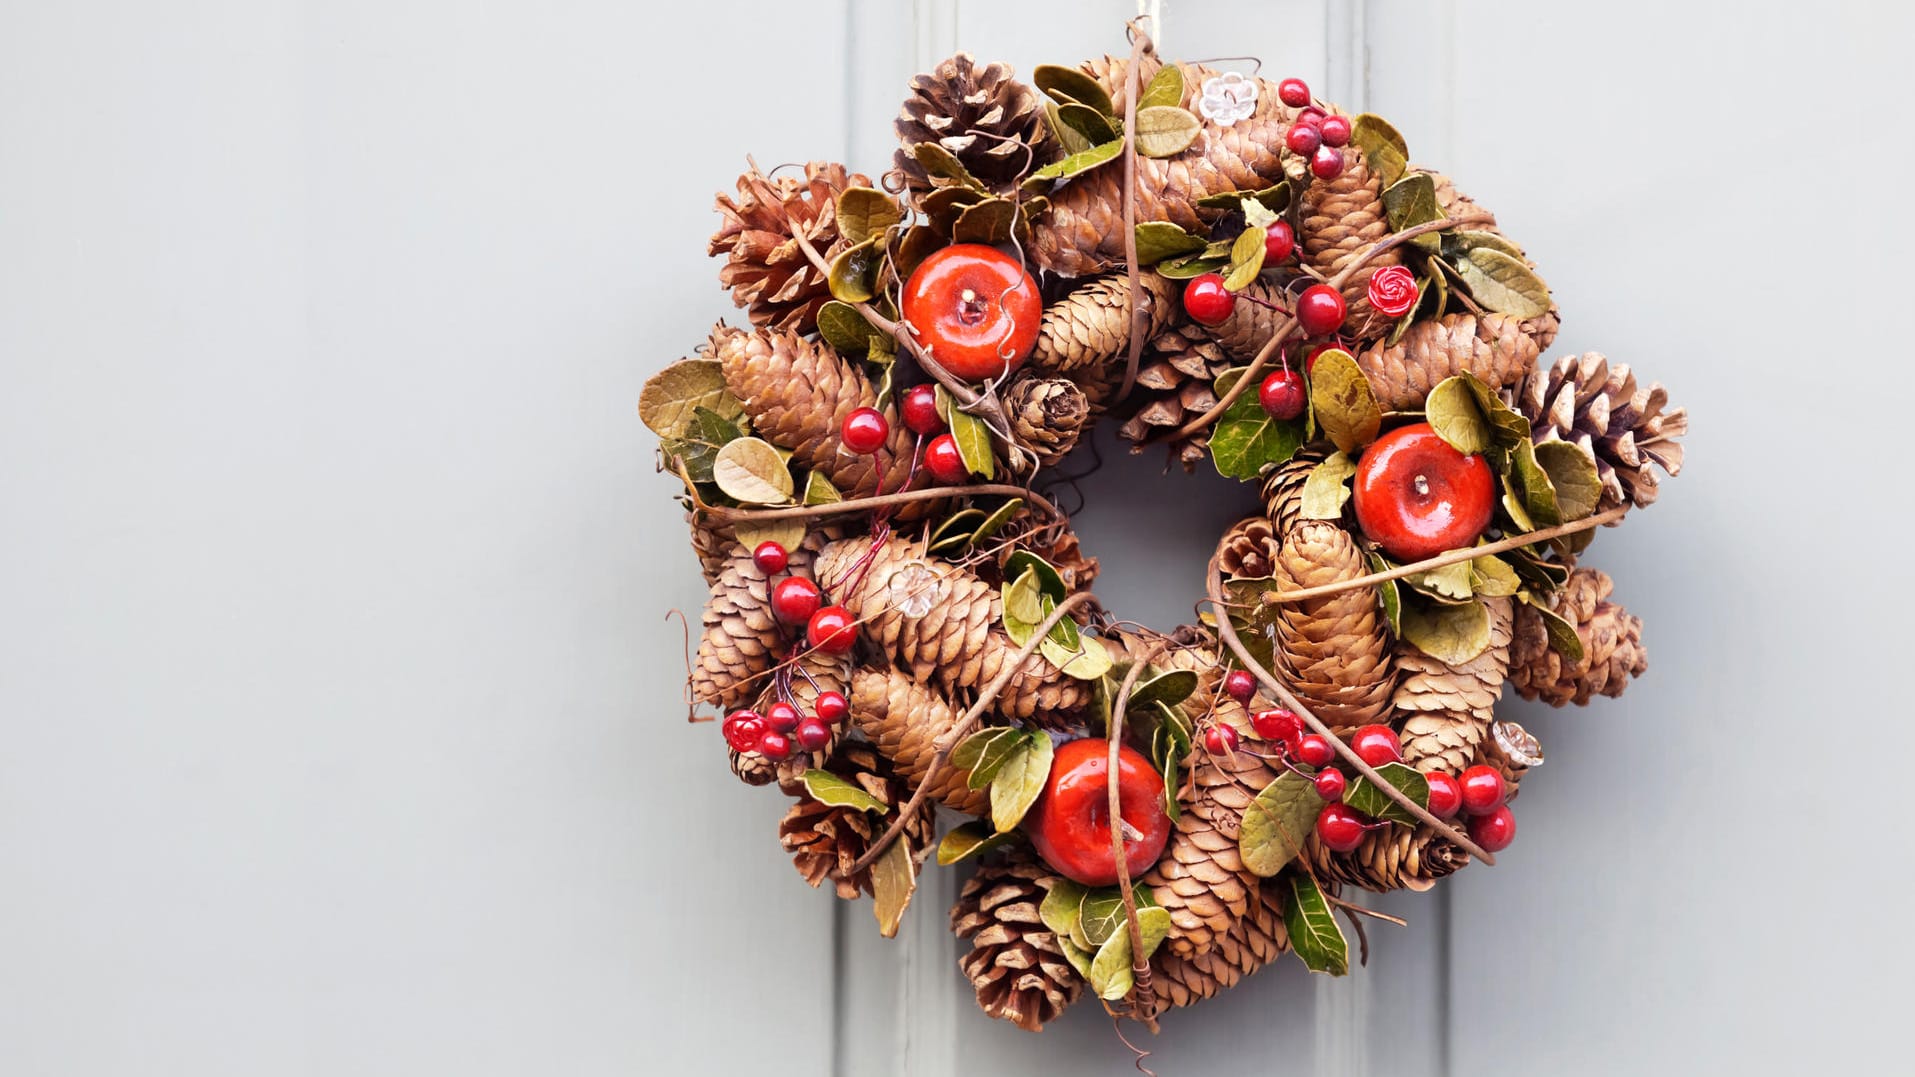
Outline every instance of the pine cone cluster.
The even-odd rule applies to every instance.
[[[1403,761],[1420,770],[1438,769],[1460,776],[1487,735],[1508,671],[1512,630],[1512,601],[1499,596],[1484,600],[1490,612],[1490,645],[1480,656],[1453,667],[1420,651],[1406,641],[1397,642],[1396,663],[1400,676],[1391,703],[1400,722]]]
[[[870,180],[835,163],[813,162],[805,166],[803,177],[768,178],[753,171],[738,177],[736,196],[718,194],[715,205],[723,222],[708,244],[708,255],[727,255],[719,277],[754,325],[804,334],[816,329],[817,311],[831,298],[825,273],[814,265],[794,236],[803,236],[828,262],[840,240],[836,215],[836,196],[849,186],[870,186]]]
[[[1356,356],[1383,409],[1407,411],[1420,410],[1430,390],[1447,378],[1468,372],[1495,389],[1521,384],[1534,367],[1538,353],[1536,342],[1522,331],[1520,322],[1506,315],[1460,313],[1418,322],[1395,344],[1376,343]]]
[[[1032,451],[1040,466],[1054,466],[1075,447],[1090,416],[1090,405],[1082,389],[1068,379],[1025,376],[1013,381],[1004,394],[1004,406],[1011,423],[1011,431],[1020,445]]]
[[[1630,680],[1647,670],[1646,652],[1641,641],[1641,621],[1606,599],[1614,587],[1610,576],[1597,570],[1577,567],[1564,587],[1548,602],[1550,608],[1569,621],[1582,645],[1583,655],[1579,661],[1570,661],[1551,648],[1542,615],[1526,606],[1517,608],[1511,649],[1510,682],[1524,699],[1543,700],[1555,706],[1583,705],[1596,695],[1620,696]]]
[[[1439,880],[1468,864],[1470,856],[1452,840],[1454,835],[1423,824],[1413,829],[1398,825],[1368,832],[1356,848],[1347,853],[1333,852],[1313,832],[1306,844],[1304,854],[1318,880],[1346,883],[1378,893],[1401,889],[1417,892],[1428,891]]]
[[[1125,409],[1130,414],[1118,427],[1118,435],[1134,444],[1138,452],[1146,442],[1213,408],[1219,401],[1214,391],[1215,378],[1234,365],[1221,344],[1211,338],[1210,332],[1192,323],[1166,329],[1151,338],[1143,354],[1135,389]],[[1205,458],[1209,437],[1207,429],[1167,443],[1172,455],[1188,471],[1193,471]]]
[[[864,669],[852,677],[850,701],[853,720],[864,735],[893,764],[900,780],[915,790],[929,771],[935,755],[956,730],[959,713],[946,698],[926,685],[892,669]],[[934,778],[928,794],[952,809],[975,817],[989,814],[988,790],[969,788],[968,772],[946,765]]]
[[[1395,672],[1388,636],[1372,586],[1282,605],[1277,623],[1277,656],[1285,681],[1341,737],[1377,720],[1389,711]],[[1348,532],[1328,521],[1302,521],[1289,531],[1276,558],[1275,584],[1280,593],[1352,580],[1368,572],[1365,559]]]
[[[838,753],[826,768],[893,807],[892,816],[881,816],[856,806],[835,806],[801,795],[779,824],[780,841],[807,882],[815,888],[829,879],[839,897],[848,900],[874,891],[870,868],[856,869],[856,864],[909,796],[910,790],[893,780],[889,765],[878,753],[865,746],[855,746]],[[920,811],[906,826],[900,837],[915,852],[927,845],[932,833],[931,817]]]

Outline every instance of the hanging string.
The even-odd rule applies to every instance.
[[[1162,0],[1137,0],[1137,15],[1139,20],[1148,19],[1150,33],[1158,49],[1162,50],[1164,38],[1164,27],[1162,13]]]

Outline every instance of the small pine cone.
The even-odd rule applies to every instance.
[[[1204,330],[1230,358],[1242,362],[1250,361],[1275,334],[1284,316],[1265,304],[1270,302],[1289,309],[1294,302],[1277,283],[1260,277],[1245,288],[1239,301],[1235,303],[1229,316],[1217,325]]]
[[[1515,320],[1500,314],[1477,315],[1462,313],[1416,322],[1395,345],[1375,344],[1357,356],[1357,364],[1367,377],[1382,407],[1388,410],[1420,410],[1430,389],[1447,378],[1464,373],[1473,374],[1493,389],[1519,384],[1532,372],[1538,352],[1534,340],[1524,334]]]
[[[1221,547],[1221,566],[1226,578],[1251,579],[1272,576],[1281,543],[1272,520],[1257,514],[1241,519],[1226,532]]]
[[[1467,767],[1494,719],[1493,710],[1508,672],[1512,631],[1512,601],[1502,596],[1485,599],[1490,615],[1490,647],[1481,654],[1454,668],[1403,641],[1397,642],[1395,658],[1400,678],[1391,700],[1401,727],[1400,737],[1404,762],[1419,770],[1440,769],[1457,776]]]
[[[827,769],[893,807],[891,812],[883,816],[856,807],[827,805],[798,792],[798,798],[779,825],[780,840],[802,876],[814,888],[830,878],[839,897],[848,900],[874,891],[869,869],[853,872],[853,865],[888,826],[897,809],[910,794],[893,779],[888,762],[867,745],[850,744],[826,764]],[[933,833],[931,814],[922,808],[898,836],[915,854],[926,846]]]
[[[1016,79],[1010,66],[999,61],[979,66],[971,55],[962,51],[941,62],[933,71],[912,77],[909,94],[893,124],[902,146],[894,155],[894,166],[903,173],[907,187],[916,194],[927,193],[937,186],[909,150],[918,143],[935,142],[951,153],[976,178],[996,194],[1008,194],[1027,173],[1049,162],[1057,153],[1055,141],[1047,139],[1042,102],[1037,91]]]
[[[770,581],[752,560],[750,551],[735,543],[712,588],[702,619],[703,629],[692,671],[691,686],[695,702],[730,711],[764,690],[768,673],[785,647],[785,631],[773,614],[769,602]],[[802,549],[791,551],[788,572],[809,576],[812,552]]]
[[[1472,763],[1492,766],[1502,775],[1507,792],[1506,799],[1513,800],[1518,794],[1520,782],[1528,769],[1543,762],[1543,753],[1539,741],[1518,723],[1506,720],[1498,720],[1492,724],[1491,733],[1479,745]]]
[[[1412,829],[1397,823],[1366,833],[1358,847],[1348,853],[1334,853],[1312,832],[1305,844],[1304,854],[1318,880],[1335,880],[1380,893],[1404,888],[1416,892],[1427,891],[1440,879],[1467,865],[1470,856],[1451,840],[1453,835],[1424,824]]]
[[[1631,678],[1642,675],[1648,664],[1641,638],[1641,621],[1619,605],[1605,601],[1614,583],[1604,572],[1580,567],[1550,601],[1550,607],[1573,625],[1585,651],[1582,661],[1571,663],[1549,647],[1542,616],[1526,606],[1516,609],[1509,681],[1524,699],[1541,699],[1557,707],[1569,703],[1584,705],[1595,695],[1620,696]]]
[[[1005,393],[1003,401],[1012,433],[1020,445],[1032,451],[1041,466],[1052,466],[1062,460],[1075,446],[1089,416],[1089,405],[1084,392],[1069,380],[1027,376],[1014,380]]]
[[[1323,721],[1342,737],[1381,718],[1389,709],[1395,673],[1385,624],[1378,611],[1374,587],[1365,586],[1302,602],[1282,604],[1277,621],[1277,655],[1283,678]],[[1274,575],[1278,592],[1338,583],[1367,574],[1365,560],[1348,532],[1328,521],[1301,521],[1285,537]]]
[[[915,791],[942,743],[956,726],[959,715],[947,700],[928,687],[889,667],[860,670],[851,678],[851,721],[894,766],[899,780],[908,789]],[[973,816],[989,815],[988,790],[968,788],[968,772],[948,765],[941,768],[928,794],[954,810]]]
[[[1029,851],[1019,848],[982,862],[973,876],[965,882],[950,915],[955,936],[971,940],[972,949],[959,960],[960,967],[973,986],[980,1007],[989,1017],[1009,1021],[1028,1031],[1038,1031],[1080,997],[1084,984],[1064,954],[1056,935],[1044,926],[1038,910],[1057,877]]]
[[[1203,953],[1187,957],[1162,948],[1153,958],[1153,1017],[1172,1007],[1182,1007],[1214,996],[1276,960],[1290,948],[1283,913],[1284,884],[1275,878],[1258,886],[1245,913]]]
[[[733,774],[751,786],[763,786],[778,780],[778,765],[768,758],[756,752],[743,753],[734,748],[728,748],[729,764]]]
[[[827,545],[818,561],[818,582],[864,624],[864,637],[875,642],[915,679],[932,683],[946,693],[987,685],[1020,651],[1002,628],[999,591],[967,570],[926,554],[921,544],[893,536],[874,549],[867,537]],[[1041,655],[1034,652],[1010,679],[993,704],[996,712],[1012,719],[1055,723],[1079,711],[1089,700],[1088,682],[1066,676]]]
[[[720,272],[720,283],[731,289],[735,303],[746,310],[753,325],[806,334],[815,330],[817,311],[831,298],[825,274],[817,269],[792,237],[802,233],[828,261],[839,238],[836,210],[837,195],[849,186],[870,186],[870,180],[837,164],[813,162],[806,166],[804,178],[786,177],[773,180],[747,173],[738,177],[736,198],[720,192],[714,205],[724,220],[708,244],[708,255],[727,254],[728,260]]]
[[[1391,231],[1383,206],[1381,180],[1370,168],[1362,151],[1352,144],[1343,148],[1345,167],[1336,177],[1328,181],[1316,180],[1303,190],[1300,203],[1300,260],[1327,278],[1335,276]],[[1388,328],[1389,319],[1374,318],[1367,297],[1368,278],[1374,270],[1400,263],[1400,253],[1393,249],[1370,261],[1347,281],[1342,290],[1347,304],[1346,331],[1352,335],[1366,335],[1375,327]]]
[[[686,517],[691,533],[691,546],[700,564],[703,575],[708,586],[716,582],[736,541],[731,527],[699,520],[695,514],[687,512]]]
[[[1431,171],[1435,185],[1437,202],[1447,216],[1454,217],[1466,212],[1489,213],[1486,209],[1465,194],[1457,190],[1447,175]],[[1560,311],[1552,294],[1550,309],[1543,314],[1520,322],[1522,332],[1534,341],[1539,353],[1547,351],[1555,339],[1560,326]],[[1499,235],[1504,235],[1491,215],[1487,222],[1466,226],[1471,230],[1487,231]],[[1537,267],[1524,256],[1525,260],[1532,272]]]
[[[1311,471],[1327,457],[1327,450],[1320,446],[1302,448],[1290,460],[1269,473],[1263,482],[1262,495],[1266,515],[1274,525],[1276,537],[1280,543],[1301,518],[1303,488]]]
[[[1627,364],[1610,364],[1602,354],[1591,352],[1578,357],[1561,357],[1550,369],[1536,368],[1522,387],[1516,406],[1531,420],[1533,438],[1538,442],[1561,440],[1577,443],[1592,453],[1604,488],[1597,511],[1605,511],[1626,504],[1642,508],[1654,502],[1658,493],[1657,466],[1672,477],[1679,475],[1684,455],[1679,439],[1688,432],[1686,408],[1667,409],[1668,394],[1659,382],[1641,389]]]
[[[1039,333],[1028,366],[1037,373],[1067,377],[1081,385],[1098,404],[1121,384],[1131,332],[1131,292],[1127,274],[1113,272],[1088,281],[1044,308]],[[1160,333],[1178,311],[1175,283],[1153,272],[1142,272],[1138,281],[1145,297],[1145,330],[1148,337]]]

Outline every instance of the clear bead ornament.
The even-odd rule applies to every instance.
[[[1512,762],[1525,767],[1540,766],[1544,761],[1544,753],[1538,739],[1517,722],[1499,719],[1492,724],[1491,733],[1498,748],[1504,756]]]
[[[1237,72],[1229,72],[1207,79],[1203,84],[1197,110],[1206,119],[1220,126],[1228,127],[1251,116],[1255,112],[1258,98],[1258,82]]]

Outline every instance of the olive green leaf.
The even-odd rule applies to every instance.
[[[1133,709],[1140,709],[1148,704],[1159,702],[1169,705],[1174,705],[1182,702],[1195,692],[1199,684],[1199,677],[1193,670],[1173,669],[1140,681],[1133,688],[1127,704]]]
[[[1402,601],[1397,579],[1380,581],[1376,586],[1379,604],[1393,635],[1401,637],[1401,617]],[[1372,572],[1385,572],[1398,566],[1372,550],[1367,555],[1367,560]]]
[[[1076,934],[1084,902],[1089,892],[1087,888],[1071,880],[1059,878],[1052,886],[1041,903],[1038,912],[1041,922],[1050,930],[1061,937],[1070,936]]]
[[[1473,597],[1471,562],[1463,561],[1423,571],[1402,578],[1402,582],[1420,592],[1439,601],[1451,603],[1469,600]]]
[[[1317,424],[1337,447],[1347,453],[1354,452],[1374,439],[1381,427],[1382,411],[1368,380],[1349,353],[1339,349],[1326,351],[1319,355],[1310,374],[1311,401]]]
[[[1452,264],[1459,278],[1475,300],[1489,310],[1524,319],[1538,316],[1547,312],[1550,302],[1547,286],[1520,258],[1496,248],[1484,246],[1470,249]]]
[[[893,255],[893,269],[900,280],[908,280],[925,258],[945,245],[944,234],[927,224],[919,223],[906,228],[895,247]]]
[[[907,842],[893,841],[870,869],[874,898],[874,912],[883,938],[895,937],[916,886],[915,865]]]
[[[1245,648],[1260,665],[1271,669],[1274,659],[1274,628],[1280,607],[1262,602],[1262,594],[1277,589],[1272,577],[1225,580],[1226,595],[1231,604],[1230,619]]]
[[[1296,873],[1291,876],[1284,914],[1285,922],[1292,947],[1310,970],[1336,976],[1346,975],[1349,970],[1348,943],[1334,917],[1332,910],[1315,880],[1306,874]]]
[[[1008,630],[1015,620],[1019,628],[1010,630],[1013,641],[1022,647],[1045,616],[1042,610],[1042,596],[1035,571],[1028,569],[1013,581],[1007,581],[1001,585],[1001,605]]]
[[[1355,117],[1352,128],[1352,141],[1362,152],[1369,170],[1379,176],[1383,187],[1387,188],[1397,183],[1407,170],[1407,149],[1403,138],[1394,127],[1375,114],[1365,113]]]
[[[923,196],[918,204],[929,221],[928,226],[934,234],[941,237],[950,235],[959,214],[966,208],[992,199],[988,192],[976,189],[961,187],[948,187],[933,191]]]
[[[742,414],[742,404],[728,392],[719,361],[704,359],[684,359],[669,365],[652,376],[642,389],[638,405],[639,416],[646,426],[662,437],[682,437],[695,409],[703,406],[728,420]]]
[[[1210,445],[1213,465],[1222,476],[1246,480],[1255,479],[1265,468],[1289,460],[1304,442],[1304,421],[1300,419],[1283,422],[1273,419],[1262,407],[1255,391],[1246,390],[1220,416],[1215,426]],[[1243,367],[1220,374],[1213,389],[1221,400],[1241,377]]]
[[[1492,430],[1479,405],[1468,376],[1453,376],[1438,383],[1430,392],[1425,401],[1426,418],[1438,436],[1458,452],[1466,454],[1486,453],[1493,443]]]
[[[1016,841],[1017,835],[995,833],[981,821],[971,821],[955,827],[944,836],[936,851],[936,862],[941,866],[949,866],[974,856],[982,855]]]
[[[1261,877],[1273,877],[1294,859],[1307,841],[1323,804],[1310,779],[1293,770],[1280,775],[1260,792],[1244,810],[1239,837],[1239,854],[1246,869]]]
[[[897,204],[891,197],[873,188],[861,186],[850,186],[840,193],[837,200],[837,216],[839,231],[853,245],[880,236],[888,229],[902,220],[902,213]]]
[[[1207,244],[1203,238],[1192,235],[1176,225],[1166,221],[1139,222],[1135,229],[1135,243],[1138,266],[1153,265],[1163,260],[1203,250]]]
[[[1201,123],[1194,114],[1178,106],[1154,106],[1140,109],[1136,112],[1134,135],[1138,153],[1148,158],[1167,158],[1183,153],[1201,134]]]
[[[836,807],[849,807],[865,811],[886,812],[890,806],[884,801],[866,791],[845,778],[818,767],[810,767],[802,774],[802,781],[807,793],[811,798],[824,804]]]
[[[817,320],[819,332],[825,341],[841,353],[856,354],[868,351],[877,332],[859,312],[849,304],[834,299],[826,302],[818,311]]]
[[[709,483],[714,481],[713,470],[718,453],[724,445],[744,436],[738,424],[703,406],[693,407],[690,419],[681,430],[681,437],[664,439],[660,447],[668,461],[676,460],[694,483]]]
[[[1040,642],[1040,653],[1063,673],[1080,680],[1094,681],[1101,677],[1110,669],[1112,662],[1108,650],[1100,644],[1086,645],[1075,622],[1067,617],[1059,620],[1048,635]],[[1046,594],[1043,598],[1047,618],[1055,607],[1055,602]]]
[[[1000,833],[1008,832],[1018,825],[1043,790],[1050,771],[1054,749],[1053,743],[1048,735],[1041,730],[1031,729],[1021,733],[1021,743],[1007,755],[989,784],[993,826]]]
[[[1514,447],[1509,475],[1521,496],[1521,504],[1528,521],[1533,521],[1532,526],[1550,527],[1563,523],[1552,479],[1537,458],[1534,445],[1526,439]]]
[[[1197,201],[1197,207],[1207,209],[1240,210],[1245,199],[1255,201],[1269,211],[1280,215],[1288,209],[1291,196],[1290,185],[1286,180],[1254,192],[1246,192],[1233,190],[1207,196]]]
[[[1593,514],[1600,501],[1602,488],[1595,461],[1589,451],[1579,444],[1561,441],[1547,441],[1535,445],[1533,451],[1537,463],[1548,474],[1562,522],[1574,522]]]
[[[1121,890],[1115,885],[1088,890],[1083,902],[1077,928],[1071,934],[1087,947],[1100,947],[1115,935],[1127,933],[1127,917],[1122,901]],[[1133,901],[1141,910],[1158,907],[1148,887],[1135,882],[1132,893]]]
[[[1522,583],[1514,568],[1508,563],[1493,555],[1478,556],[1468,563],[1470,567],[1470,587],[1476,595],[1490,597],[1506,597],[1516,595],[1521,589]]]
[[[1356,471],[1356,461],[1344,452],[1338,450],[1313,468],[1305,481],[1301,494],[1300,516],[1304,519],[1333,520],[1341,517],[1344,505],[1350,496],[1350,491],[1346,484]]]
[[[1087,138],[1075,128],[1065,123],[1059,105],[1054,101],[1044,101],[1048,130],[1055,134],[1066,155],[1078,153],[1091,148],[1095,143]]]
[[[960,409],[943,386],[936,387],[936,404],[938,413],[946,422],[959,450],[961,458],[970,472],[988,479],[995,474],[989,427],[982,419]]]
[[[1167,279],[1182,280],[1193,278],[1206,273],[1219,271],[1227,265],[1227,256],[1221,257],[1199,252],[1180,257],[1168,258],[1158,263],[1156,267],[1159,274]]]
[[[1251,198],[1242,198],[1239,204],[1239,209],[1244,214],[1246,229],[1266,234],[1268,227],[1282,219],[1277,213],[1272,211],[1261,203]]]
[[[951,230],[952,242],[992,245],[1010,242],[1017,215],[1017,206],[1009,199],[995,198],[968,207],[960,212]]]
[[[744,437],[729,442],[719,449],[713,463],[713,479],[725,494],[745,504],[781,504],[791,500],[794,484],[784,458],[773,445],[756,437]]]
[[[737,540],[745,549],[754,549],[765,542],[774,542],[789,551],[798,548],[807,533],[805,522],[802,518],[764,522],[740,521],[734,525],[734,533]]]
[[[1073,103],[1059,105],[1058,111],[1060,123],[1066,128],[1075,132],[1091,145],[1096,145],[1120,138],[1118,129],[1105,114],[1085,105]]]
[[[1551,649],[1555,651],[1570,663],[1581,662],[1585,656],[1583,644],[1574,626],[1566,619],[1541,600],[1526,593],[1522,597],[1523,601],[1541,616]]]
[[[1347,787],[1342,801],[1363,814],[1415,826],[1421,821],[1414,814],[1381,791],[1366,777],[1358,776]],[[1429,800],[1429,783],[1423,774],[1400,762],[1391,762],[1375,768],[1382,778],[1426,810]]]
[[[970,543],[974,545],[985,541],[995,534],[1008,522],[1022,510],[1025,503],[1023,498],[1013,497],[993,511],[979,524],[969,537]]]
[[[1115,932],[1101,945],[1086,974],[1086,979],[1099,998],[1110,1001],[1124,999],[1135,988],[1130,936],[1126,925],[1125,930]],[[1146,960],[1169,933],[1172,921],[1168,911],[1160,907],[1138,909],[1138,922]]]
[[[869,302],[876,296],[876,280],[882,260],[882,252],[873,238],[849,247],[834,258],[829,268],[828,279],[829,290],[834,298],[847,303]]]
[[[950,756],[952,767],[969,772],[967,783],[972,789],[982,789],[989,785],[1004,761],[1021,740],[1023,731],[1010,727],[989,727],[972,734],[959,743]]]
[[[1405,177],[1385,189],[1381,196],[1392,231],[1402,231],[1417,225],[1442,220],[1444,215],[1437,201],[1433,179],[1428,173],[1417,173]],[[1423,249],[1434,251],[1440,248],[1440,237],[1435,234],[1426,234],[1409,241]]]
[[[1067,960],[1080,976],[1088,980],[1094,957],[1093,952],[1081,946],[1069,936],[1059,935],[1056,941]]]
[[[1505,555],[1527,588],[1543,595],[1552,594],[1565,583],[1571,573],[1571,567],[1558,561],[1549,560],[1542,548],[1533,546],[1508,551]]]
[[[1075,103],[1087,106],[1106,116],[1113,115],[1113,105],[1110,96],[1096,80],[1074,67],[1046,64],[1037,66],[1032,73],[1032,81],[1041,90],[1062,103]]]
[[[839,502],[843,500],[842,495],[828,478],[818,471],[812,471],[807,476],[806,484],[801,499],[801,503],[808,506]]]
[[[1185,80],[1180,67],[1176,64],[1165,64],[1153,76],[1138,99],[1138,109],[1140,113],[1148,108],[1160,106],[1176,106],[1182,103],[1185,90]]]
[[[1473,230],[1459,230],[1445,234],[1442,249],[1446,257],[1457,258],[1476,248],[1489,248],[1499,250],[1519,259],[1524,256],[1521,248],[1497,232]]]
[[[1426,654],[1453,666],[1469,661],[1488,649],[1490,641],[1490,617],[1487,609],[1479,600],[1449,606],[1425,601],[1405,603],[1400,613],[1400,637]]]
[[[1240,292],[1256,280],[1262,269],[1266,252],[1265,238],[1262,230],[1245,228],[1232,244],[1229,265],[1224,276],[1224,287],[1233,292]]]
[[[1121,139],[1100,144],[1080,153],[1072,154],[1035,171],[1023,183],[1026,190],[1044,191],[1054,181],[1071,178],[1114,160],[1122,153],[1124,143]]]
[[[934,179],[982,191],[983,186],[954,155],[936,142],[927,141],[910,145],[910,152],[919,165]]]

